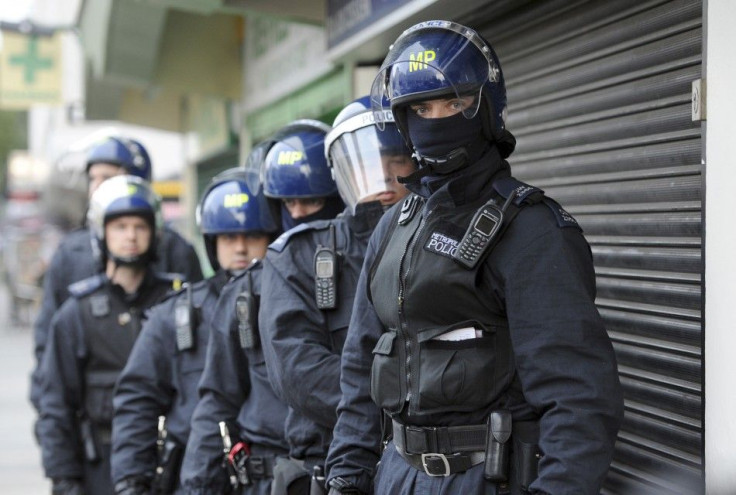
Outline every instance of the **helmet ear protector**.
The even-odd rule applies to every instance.
[[[409,104],[438,98],[459,98],[474,96],[473,102],[461,111],[468,120],[480,113],[485,135],[489,140],[499,142],[505,138],[506,94],[504,78],[498,58],[490,44],[474,30],[450,21],[435,20],[416,24],[402,33],[391,47],[372,85],[371,94],[371,104],[376,122],[380,128],[386,121],[383,110],[383,100],[388,99],[397,126],[408,145],[412,147],[406,124],[406,112]]]
[[[241,167],[236,167],[224,171],[213,178],[203,193],[195,213],[197,225],[202,233],[209,262],[214,270],[218,270],[220,265],[217,259],[216,240],[217,235],[226,234],[275,234],[280,229],[271,214],[267,201],[258,184],[258,172],[252,169],[248,170]]]

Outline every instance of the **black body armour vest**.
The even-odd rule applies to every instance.
[[[374,263],[370,283],[370,294],[376,311],[386,330],[375,347],[371,381],[371,394],[374,401],[392,416],[400,415],[411,424],[432,424],[436,421],[464,424],[485,417],[489,409],[498,403],[512,383],[515,369],[507,322],[503,308],[492,295],[495,289],[483,275],[485,262],[478,263],[472,270],[461,267],[453,258],[457,246],[476,211],[492,196],[490,192],[484,197],[462,206],[440,205],[428,212],[421,197],[413,196],[419,210],[409,219],[397,219]]]
[[[142,328],[144,312],[160,300],[172,286],[171,280],[150,276],[144,282],[135,301],[131,303],[125,300],[121,289],[106,283],[93,292],[80,298],[81,314],[86,346],[88,350],[84,373],[84,406],[87,416],[96,424],[110,426],[113,414],[112,398],[115,384],[126,363],[135,342]]]

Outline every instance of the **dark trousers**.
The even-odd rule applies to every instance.
[[[110,462],[111,448],[111,444],[99,444],[99,450],[100,460],[94,463],[84,462],[84,475],[85,495],[113,495],[114,491],[111,476],[111,467]]]
[[[374,494],[379,495],[389,494],[394,495],[498,495],[496,484],[485,479],[483,473],[484,467],[482,463],[464,472],[455,474],[445,477],[432,477],[408,464],[395,449],[393,442],[390,442],[383,454],[375,477],[374,488]],[[519,493],[518,489],[515,493]]]

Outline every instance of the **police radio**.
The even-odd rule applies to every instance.
[[[315,282],[315,296],[318,309],[335,309],[337,306],[337,278],[338,264],[336,248],[336,236],[334,224],[330,224],[330,232],[331,246],[327,247],[319,246],[315,254],[314,260]]]
[[[251,271],[247,271],[248,283],[248,289],[240,293],[236,299],[236,314],[238,322],[238,332],[240,344],[243,349],[252,349],[258,347],[257,312],[257,304],[252,291],[253,284]]]
[[[504,217],[504,213],[515,196],[515,192],[512,191],[501,209],[497,207],[493,199],[484,204],[475,214],[472,219],[469,226],[460,242],[456,251],[453,257],[456,261],[466,268],[473,269],[490,246],[493,239],[499,232],[503,223]]]
[[[187,284],[186,289],[186,297],[179,299],[176,303],[174,313],[176,328],[176,336],[177,350],[182,351],[194,349],[195,345],[194,328],[196,318],[195,318],[191,300],[192,292],[191,284]]]

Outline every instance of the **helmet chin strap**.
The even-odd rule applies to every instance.
[[[441,157],[433,157],[420,155],[415,151],[412,156],[413,160],[417,163],[418,169],[410,175],[403,177],[397,177],[397,181],[402,184],[418,183],[424,177],[431,175],[443,175],[451,173],[461,168],[467,164],[469,160],[468,152],[465,147],[460,147]]]
[[[148,259],[147,253],[137,256],[128,257],[116,256],[112,255],[108,250],[108,258],[118,267],[124,266],[129,267],[144,267]]]

